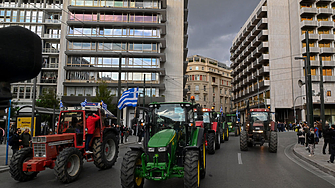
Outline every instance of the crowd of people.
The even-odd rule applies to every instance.
[[[327,154],[326,150],[328,146],[328,154],[330,154],[330,159],[326,162],[330,163],[334,163],[335,151],[335,124],[334,124],[330,126],[327,121],[325,124],[325,128],[323,130],[320,122],[314,122],[313,126],[309,127],[306,122],[302,122],[295,127],[295,131],[297,132],[298,140],[298,144],[299,144],[308,148],[305,149],[309,151],[309,156],[314,156],[315,152],[314,154],[315,146],[319,143],[319,139],[323,137],[324,141],[324,145],[322,147],[322,152],[325,156]]]
[[[139,126],[139,127],[137,130],[137,126],[135,123],[131,128],[126,126],[125,126],[121,124],[121,126],[117,125],[116,126],[113,122],[112,127],[115,127],[119,134],[119,138],[121,144],[125,142],[128,142],[128,137],[131,135],[138,136],[138,143],[141,144],[142,138],[144,133],[143,126]]]

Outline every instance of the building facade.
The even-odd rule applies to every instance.
[[[281,121],[294,122],[294,106],[297,110],[297,120],[306,120],[306,100],[304,96],[306,95],[305,87],[299,87],[298,82],[300,80],[304,81],[304,61],[300,60],[295,60],[295,57],[302,57],[306,56],[306,37],[305,32],[308,31],[310,36],[311,67],[313,96],[314,114],[314,120],[320,120],[320,98],[317,94],[319,93],[320,72],[319,59],[323,59],[323,74],[325,98],[325,109],[326,120],[333,123],[335,122],[335,110],[334,106],[335,100],[333,93],[334,89],[334,69],[335,65],[334,56],[334,34],[335,30],[334,26],[335,14],[334,15],[335,3],[331,0],[322,1],[316,0],[290,0],[286,1],[276,0],[261,0],[257,7],[243,26],[233,41],[230,51],[232,64],[231,64],[233,80],[233,99],[235,109],[240,109],[242,118],[245,119],[245,113],[243,112],[249,100],[249,107],[270,107],[275,119]]]
[[[231,82],[232,78],[230,74],[231,74],[231,69],[225,64],[213,59],[196,55],[187,58],[188,66],[186,72],[187,80],[186,84],[187,94],[187,98],[189,102],[191,96],[195,96],[195,102],[200,104],[204,108],[210,108],[214,106],[216,111],[220,111],[221,107],[224,113],[231,111]]]
[[[64,105],[79,105],[81,100],[95,96],[100,83],[105,82],[111,89],[113,94],[117,95],[118,72],[119,60],[121,60],[121,70],[122,90],[138,86],[143,93],[145,77],[145,96],[152,97],[159,101],[183,101],[183,78],[184,64],[187,54],[188,1],[160,0],[111,0],[107,1],[77,0],[49,0],[43,1],[31,0],[26,3],[17,0],[12,2],[3,1],[0,8],[0,18],[2,22],[2,27],[17,25],[25,27],[35,32],[43,39],[43,70],[37,78],[37,96],[50,88],[56,91],[57,95],[62,98]],[[30,103],[32,96],[32,80],[21,83],[12,84],[12,92],[15,98]],[[147,103],[151,101],[146,99]]]

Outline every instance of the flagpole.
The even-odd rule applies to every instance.
[[[118,77],[118,100],[116,101],[119,101],[121,96],[121,71],[122,59],[122,55],[120,52],[119,57],[119,62]],[[117,125],[121,126],[120,125],[120,121],[121,111],[118,107],[117,110]]]

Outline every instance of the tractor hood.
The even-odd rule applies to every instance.
[[[176,134],[175,130],[171,129],[166,129],[157,133],[150,139],[148,143],[148,147],[165,147],[169,144]]]

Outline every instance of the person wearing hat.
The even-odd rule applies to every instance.
[[[335,151],[335,124],[331,125],[331,128],[329,132],[330,138],[330,151],[331,155],[330,156],[330,160],[326,161],[329,163],[334,163]]]

